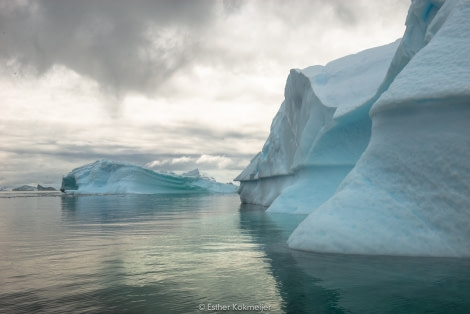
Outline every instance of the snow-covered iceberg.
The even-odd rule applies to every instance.
[[[99,161],[79,167],[73,170],[62,179],[61,191],[66,193],[81,194],[106,194],[125,193],[148,194],[181,193],[235,193],[239,187],[232,184],[226,184],[217,182],[212,178],[201,175],[197,169],[180,175],[172,173],[164,173],[158,172],[127,163],[104,160],[97,160]]]
[[[382,80],[369,93],[369,100],[358,106],[352,106],[344,116],[354,117],[356,129],[365,131],[350,134],[351,141],[339,141],[340,137],[326,136],[341,123],[325,124],[323,112],[315,112],[316,102],[310,100],[308,105],[295,107],[289,119],[295,122],[283,128],[275,119],[265,148],[240,176],[242,201],[274,201],[269,210],[311,213],[294,231],[287,242],[291,248],[322,252],[364,254],[438,256],[470,256],[470,18],[470,0],[414,0],[410,8],[406,23],[407,29]],[[320,173],[310,170],[314,156],[322,156],[325,164],[339,164],[337,156],[345,156],[357,156],[357,160],[349,159],[350,171],[344,179],[324,171]],[[309,128],[323,131],[309,133],[307,163],[296,163],[297,151],[302,147],[295,129],[303,119],[313,120],[311,115],[316,115],[316,125]],[[272,173],[285,173],[289,178],[281,188],[261,172],[268,159],[274,161]],[[262,195],[263,191],[254,191],[251,198],[243,194],[245,188],[259,184],[256,180],[265,181],[264,190],[277,191],[280,195],[269,200]],[[285,152],[282,145],[267,155],[272,138],[293,142]],[[352,84],[360,85],[355,79],[368,85],[373,82],[359,72],[354,76],[344,77]],[[356,96],[354,88],[341,96],[340,103]],[[372,121],[358,119],[360,109],[364,109]],[[371,135],[365,144],[357,139],[365,138],[367,126]],[[311,88],[307,87],[301,95],[309,94]],[[321,144],[331,150],[321,149]],[[294,154],[293,163],[288,159]],[[316,196],[325,193],[323,199]],[[286,110],[281,107],[279,115]],[[302,170],[309,169],[311,174]]]
[[[312,209],[327,200],[334,192],[336,188],[353,167],[366,147],[370,139],[371,121],[368,113],[378,89],[386,74],[399,41],[388,45],[371,49],[333,61],[324,66],[314,66],[301,70],[297,69],[291,70],[285,89],[285,99],[272,124],[270,134],[261,152],[253,158],[250,164],[235,180],[240,181],[240,195],[242,202],[270,206],[269,210],[275,212],[309,213]]]

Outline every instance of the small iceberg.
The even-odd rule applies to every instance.
[[[43,186],[39,184],[38,184],[36,189],[38,190],[36,191],[57,191],[57,189],[53,187],[47,186]]]
[[[105,160],[98,160],[98,161],[78,167],[62,178],[62,185],[60,190],[65,193],[76,194],[120,194],[124,193],[139,194],[160,194],[193,193],[236,193],[239,187],[230,183],[221,183],[212,178],[201,175],[198,169],[179,175],[172,173],[166,173],[158,172],[128,163]]]
[[[36,191],[36,188],[33,186],[27,185],[23,185],[19,187],[17,187],[12,189],[12,191]]]

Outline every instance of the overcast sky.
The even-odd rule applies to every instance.
[[[225,182],[235,177],[261,148],[269,132],[270,123],[283,100],[284,85],[290,69],[326,63],[337,58],[369,48],[389,43],[402,36],[410,0],[312,0],[226,1],[188,0],[0,0],[0,186],[14,186],[24,184],[60,184],[61,177],[76,167],[103,158],[128,162],[157,169],[184,171],[196,168]]]

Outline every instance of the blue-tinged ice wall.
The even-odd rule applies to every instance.
[[[71,171],[70,173],[63,177],[61,190],[66,193],[83,194],[102,194],[125,193],[150,194],[181,193],[235,193],[238,187],[232,184],[225,184],[217,182],[213,179],[200,175],[198,171],[192,171],[182,175],[178,175],[170,173],[162,173],[127,163],[104,160],[97,160],[99,161],[79,167]]]
[[[295,69],[290,71],[285,88],[285,99],[272,123],[270,134],[260,153],[254,157],[249,166],[235,179],[241,182],[239,192],[242,202],[270,206],[269,211],[308,213],[331,196],[338,185],[353,167],[367,146],[370,137],[371,123],[368,113],[374,96],[385,76],[399,41],[388,45],[368,50],[336,60],[324,66],[314,66],[301,70]],[[295,199],[302,199],[306,202],[299,202]]]
[[[369,145],[355,166],[338,188],[334,195],[309,215],[290,236],[288,243],[291,248],[323,252],[365,254],[470,257],[470,40],[470,0],[431,1],[427,0],[414,0],[407,19],[407,29],[394,58],[385,81],[385,89],[371,109],[372,129]]]

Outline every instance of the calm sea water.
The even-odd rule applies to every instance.
[[[331,255],[294,251],[287,248],[285,242],[289,234],[304,217],[265,213],[261,207],[240,206],[237,195],[184,196],[140,195],[68,196],[57,193],[23,193],[1,192],[0,197],[0,313],[227,313],[232,312],[307,313],[470,313],[470,259],[376,257]]]

